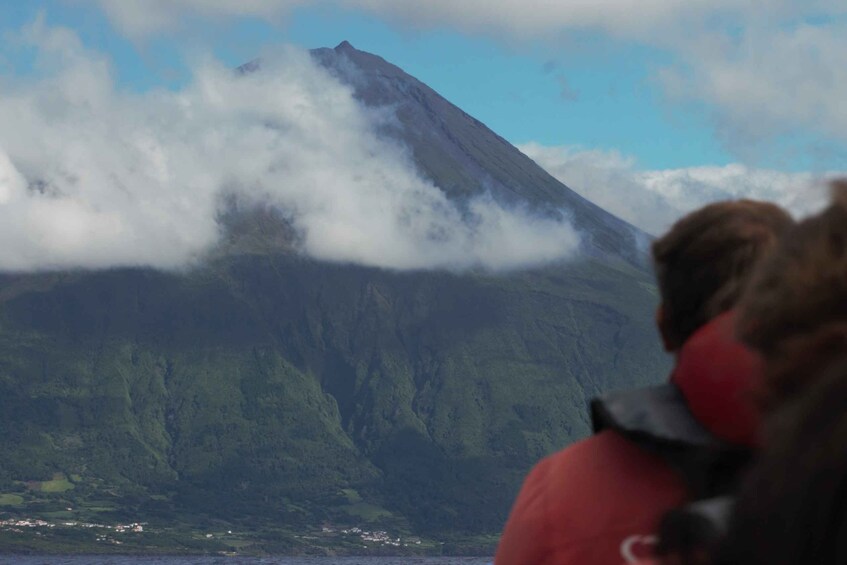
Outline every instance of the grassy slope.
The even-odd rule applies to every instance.
[[[67,503],[101,518],[199,521],[216,518],[260,524],[373,523],[436,535],[493,533],[499,529],[522,477],[534,460],[588,433],[585,402],[598,391],[660,380],[668,367],[651,327],[654,290],[645,274],[628,267],[583,263],[506,277],[425,273],[399,274],[357,267],[324,265],[287,256],[243,256],[180,276],[133,270],[91,274],[9,277],[0,282],[0,496],[8,504],[5,513],[60,512]],[[74,489],[49,493],[32,481],[69,482]]]

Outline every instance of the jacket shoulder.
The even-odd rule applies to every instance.
[[[544,459],[536,465],[527,477],[510,515],[497,554],[496,565],[568,562],[566,555],[619,554],[620,541],[633,534],[648,535],[653,532],[661,515],[684,500],[685,488],[674,472],[658,458],[646,452],[613,431],[604,431],[570,446]]]
[[[649,501],[656,499],[661,504],[665,497],[678,499],[685,493],[685,487],[680,476],[659,457],[637,445],[616,432],[609,430],[595,435],[549,457],[546,465],[547,469],[546,494],[551,500],[550,510],[568,523],[575,514],[576,523],[602,529],[628,515],[634,515],[653,506]],[[584,509],[595,519],[586,524]]]

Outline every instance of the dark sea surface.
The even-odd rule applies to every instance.
[[[6,556],[0,555],[0,565],[11,565],[234,565],[238,564],[253,565],[490,565],[492,558],[466,557],[269,557],[263,558],[237,557],[140,557],[118,556]]]

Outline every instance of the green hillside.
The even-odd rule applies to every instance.
[[[623,263],[613,266],[588,261],[515,275],[400,273],[350,266],[321,264],[290,255],[253,255],[217,259],[209,266],[179,275],[140,270],[1,277],[0,288],[0,515],[198,525],[217,521],[253,529],[284,528],[291,532],[326,525],[375,527],[438,539],[462,540],[499,531],[524,474],[535,460],[589,432],[585,402],[600,391],[663,379],[668,366],[651,325],[656,292],[647,275]]]

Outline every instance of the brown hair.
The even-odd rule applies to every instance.
[[[793,225],[793,220],[782,208],[770,203],[747,200],[712,203],[682,218],[673,225],[669,232],[652,244],[652,253],[666,320],[664,331],[669,346],[677,349],[695,330],[719,314],[733,307],[739,299],[755,265],[765,252],[773,248],[780,235]]]
[[[799,223],[781,242],[773,254],[766,260],[753,278],[741,304],[738,322],[738,332],[743,341],[761,353],[766,360],[765,397],[766,405],[777,405],[794,396],[836,356],[847,351],[847,179],[832,183],[832,204],[822,212]]]

